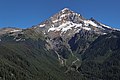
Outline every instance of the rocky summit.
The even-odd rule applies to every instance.
[[[88,19],[84,18],[81,14],[75,12],[67,8],[64,8],[64,9],[60,11],[45,21],[41,22],[41,23],[30,28],[24,29],[15,28],[9,27],[0,29],[0,80],[119,80],[120,78],[120,33],[119,29],[115,29],[97,21],[93,18]]]

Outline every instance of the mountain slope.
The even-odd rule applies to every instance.
[[[120,32],[113,32],[107,35],[101,36],[93,42],[90,46],[85,52],[82,56],[83,61],[80,68],[79,67],[79,71],[83,73],[88,79],[89,80],[89,79],[96,80],[119,80],[120,78],[120,74],[119,76],[120,72]]]
[[[84,51],[89,45],[93,41],[99,36],[102,35],[109,33],[110,33],[115,30],[116,29],[114,29],[103,24],[98,22],[94,19],[93,18],[89,19],[86,19],[81,15],[72,11],[67,8],[65,8],[56,14],[51,17],[47,20],[31,28],[37,33],[42,32],[46,39],[46,42],[50,45],[47,45],[49,49],[53,49],[57,52],[58,56],[62,62],[63,66],[64,65],[67,63],[66,61],[70,62],[68,61],[71,55],[73,60],[69,63],[71,63],[77,59],[76,56],[75,54],[74,56],[74,50],[72,49],[72,45],[75,48],[75,46],[78,42],[80,43],[82,43],[82,40],[85,41],[85,44],[82,45],[83,48],[82,48],[79,46],[77,46],[76,51],[77,49],[76,53],[81,53],[81,51],[85,52]],[[80,35],[76,37],[83,38],[81,39],[77,40],[79,41],[77,42],[74,42],[72,38],[73,38],[77,35]],[[72,41],[72,44],[71,43]]]
[[[51,51],[46,51],[46,50],[42,42],[41,41],[36,42],[36,41],[27,40],[27,42],[17,42],[19,43],[13,42],[5,42],[4,44],[4,42],[0,44],[0,48],[1,52],[0,50],[1,61],[0,59],[1,63],[1,72],[0,70],[1,74],[1,79],[14,80],[39,80],[41,78],[42,78],[41,80],[44,80],[48,78],[49,79],[53,77],[54,80],[55,76],[51,74],[54,74],[54,70],[59,70],[58,65],[59,65],[57,59],[53,54],[52,56],[53,52]],[[50,67],[48,69],[48,66],[52,66]],[[51,71],[52,69],[52,73]],[[56,73],[57,75],[57,72]]]

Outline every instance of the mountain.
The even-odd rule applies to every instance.
[[[0,29],[0,80],[119,80],[120,76],[119,75],[120,70],[119,57],[120,57],[119,52],[120,44],[119,46],[120,31],[117,29],[110,27],[99,22],[92,18],[88,19],[85,18],[81,15],[67,8],[65,8],[59,12],[48,19],[39,24],[27,29],[11,28],[12,27],[4,28]]]

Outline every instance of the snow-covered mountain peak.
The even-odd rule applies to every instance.
[[[67,8],[64,8],[64,9],[60,11],[56,14],[51,17],[47,20],[39,25],[37,25],[41,28],[42,26],[42,28],[48,26],[53,27],[57,27],[61,25],[62,24],[67,23],[65,22],[70,22],[70,21],[74,23],[79,23],[85,19],[79,14],[74,12]]]
[[[68,8],[64,8],[62,11],[62,12],[69,11],[71,10]]]
[[[114,29],[101,23],[97,21],[93,18],[89,19],[84,18],[83,16],[67,8],[64,8],[64,9],[60,11],[51,17],[47,20],[38,25],[36,28],[40,28],[36,30],[39,31],[37,30],[41,30],[45,35],[49,34],[48,35],[53,37],[64,36],[69,36],[69,35],[73,36],[75,34],[81,32],[79,31],[83,31],[92,33],[101,34],[105,34],[114,30]],[[58,36],[55,36],[56,35]]]
[[[74,13],[76,13],[68,8],[65,8],[61,10],[60,13],[63,14],[69,14],[72,13],[70,14]]]

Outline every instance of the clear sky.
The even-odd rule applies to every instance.
[[[0,28],[3,27],[16,27],[25,28],[30,27],[34,25],[38,24],[43,21],[47,19],[62,9],[66,7],[78,13],[79,13],[86,18],[88,18],[88,19],[92,17],[96,19],[98,21],[113,27],[115,28],[119,28],[120,30],[120,0],[0,0]]]

